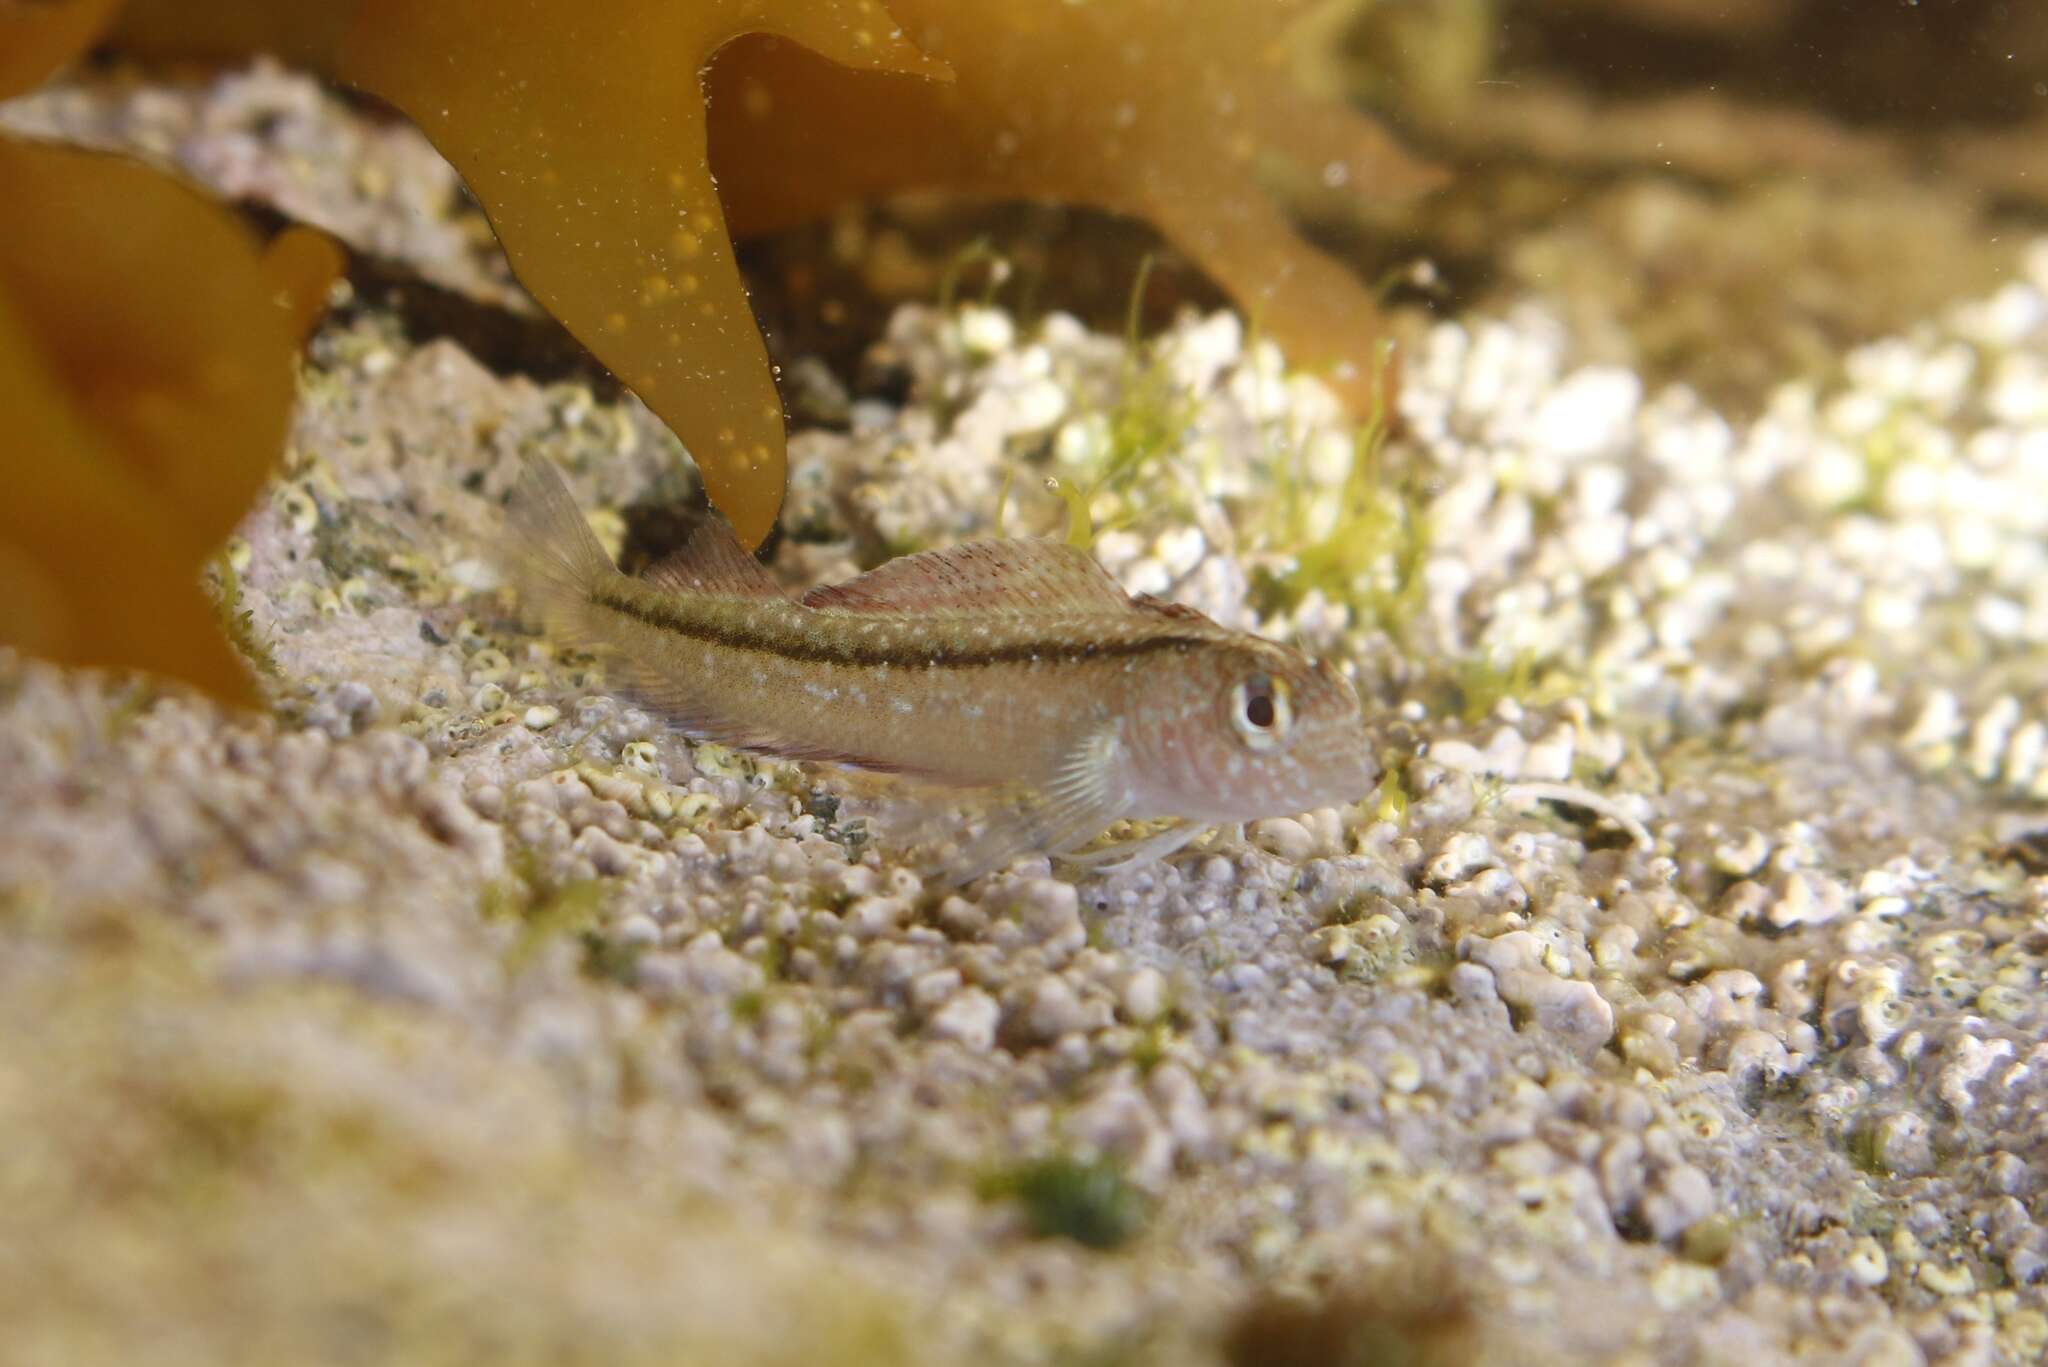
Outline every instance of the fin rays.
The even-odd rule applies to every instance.
[[[942,882],[958,885],[1002,868],[1029,851],[1060,856],[1085,844],[1121,817],[1129,799],[1118,782],[1125,753],[1115,727],[1103,727],[1084,738],[1064,760],[1052,782],[1044,790],[1027,795],[1012,811],[992,817],[983,832],[938,872]]]
[[[808,607],[855,612],[945,613],[966,611],[1024,613],[1089,611],[1126,613],[1134,604],[1118,583],[1084,551],[1058,541],[1034,538],[980,540],[897,558],[845,584],[817,587],[800,600]]]
[[[766,569],[741,546],[728,524],[715,513],[710,513],[692,529],[684,544],[642,572],[643,581],[669,592],[684,595],[775,599],[787,596]]]

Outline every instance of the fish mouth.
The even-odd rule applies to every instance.
[[[1384,767],[1368,748],[1361,747],[1355,764],[1340,779],[1325,786],[1325,798],[1330,805],[1345,805],[1363,800],[1371,795],[1379,785],[1385,773]]]
[[[1367,754],[1356,766],[1317,776],[1302,784],[1288,795],[1295,805],[1289,810],[1305,812],[1325,807],[1343,807],[1365,800],[1376,790],[1384,771],[1376,759]]]

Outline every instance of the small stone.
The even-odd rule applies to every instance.
[[[1970,731],[1966,761],[1973,776],[1986,783],[1997,776],[2013,730],[2022,717],[2021,705],[2017,697],[2007,694],[1996,699],[1980,716]]]
[[[1142,1186],[1156,1187],[1166,1181],[1170,1173],[1174,1147],[1170,1134],[1138,1087],[1126,1079],[1112,1080],[1100,1093],[1076,1106],[1067,1116],[1064,1129],[1083,1145],[1118,1161],[1130,1178]]]
[[[1100,1023],[1081,1001],[1066,979],[1057,975],[1048,975],[1040,980],[1031,993],[1023,1017],[1024,1028],[1035,1040],[1048,1043],[1068,1034],[1083,1032]]]
[[[1665,1171],[1653,1184],[1642,1200],[1640,1209],[1653,1237],[1660,1241],[1673,1239],[1712,1213],[1714,1204],[1714,1191],[1704,1172],[1691,1164],[1679,1164]]]
[[[1714,914],[1742,925],[1749,925],[1761,920],[1772,899],[1769,891],[1760,884],[1750,879],[1744,879],[1729,886],[1716,903]]]
[[[590,861],[591,866],[601,877],[616,877],[631,871],[635,866],[636,857],[633,848],[616,839],[603,829],[593,825],[579,832],[571,847],[577,854]]]
[[[1899,1112],[1885,1117],[1877,1123],[1872,1133],[1872,1154],[1876,1162],[1888,1173],[1899,1176],[1922,1175],[1933,1168],[1932,1146],[1928,1123],[1913,1112]]]
[[[919,1010],[930,1011],[952,999],[962,986],[962,976],[959,970],[949,967],[932,970],[920,975],[911,982],[909,997],[911,1004]]]
[[[1738,1087],[1747,1088],[1770,1085],[1787,1074],[1790,1066],[1789,1054],[1782,1041],[1761,1029],[1747,1028],[1739,1031],[1729,1040],[1725,1062],[1725,1070]]]
[[[935,1038],[953,1041],[974,1052],[987,1052],[993,1045],[1001,1010],[994,998],[979,988],[967,988],[951,998],[929,1020],[926,1031]]]
[[[1991,1154],[1985,1165],[1985,1174],[1993,1189],[2003,1193],[2009,1198],[2018,1196],[2026,1190],[2031,1180],[2031,1169],[2025,1160],[2010,1151],[2000,1150]],[[2000,1206],[2011,1209],[2017,1206],[2016,1202],[2001,1202]]]
[[[1495,867],[1498,861],[1487,839],[1473,832],[1458,831],[1447,838],[1424,872],[1424,880],[1439,887],[1446,887],[1466,881],[1482,869]]]
[[[911,905],[902,898],[871,896],[859,898],[848,907],[843,915],[844,925],[859,939],[872,939],[889,935],[906,922],[912,911]]]
[[[1404,1094],[1412,1094],[1420,1088],[1425,1078],[1420,1063],[1410,1054],[1401,1052],[1390,1056],[1381,1070],[1381,1075],[1387,1086],[1396,1092]]]
[[[633,914],[620,923],[615,935],[616,943],[629,948],[643,948],[659,943],[662,934],[660,926],[645,914]]]
[[[1432,743],[1428,750],[1428,758],[1445,768],[1465,773],[1479,774],[1487,772],[1487,760],[1478,748],[1466,742],[1455,740],[1440,740]]]
[[[1250,826],[1248,833],[1252,841],[1258,848],[1285,860],[1298,863],[1307,859],[1314,853],[1315,844],[1313,836],[1300,822],[1290,817],[1261,819]]]
[[[1800,926],[1827,924],[1840,917],[1848,907],[1847,890],[1837,881],[1824,875],[1795,872],[1784,878],[1777,897],[1765,910],[1763,919],[1771,927],[1780,931]]]
[[[1575,733],[1569,727],[1559,726],[1529,746],[1520,767],[1519,777],[1526,781],[1554,782],[1561,783],[1571,780],[1576,747]]]
[[[1929,751],[1948,745],[1960,735],[1963,728],[1960,705],[1956,695],[1941,688],[1930,695],[1917,718],[1900,743],[1909,750]]]
[[[1012,430],[1021,434],[1047,431],[1067,414],[1068,397],[1064,387],[1049,379],[1037,379],[1020,386],[1012,396],[1013,409],[1010,415]]]
[[[1200,1153],[1208,1149],[1214,1139],[1214,1130],[1207,1103],[1199,1085],[1185,1067],[1176,1062],[1167,1061],[1155,1068],[1148,1079],[1148,1086],[1156,1106],[1177,1146],[1184,1152]]]
[[[1447,985],[1455,1000],[1461,1003],[1489,1004],[1499,1002],[1498,986],[1494,975],[1483,966],[1473,963],[1461,963],[1452,968],[1447,980]]]
[[[998,309],[979,306],[966,306],[959,311],[958,335],[962,348],[970,355],[985,358],[997,356],[1010,349],[1015,340],[1015,328],[1008,314]]]
[[[500,580],[496,571],[486,560],[470,557],[455,562],[447,567],[446,575],[450,583],[468,593],[474,594],[486,592],[499,586]]]
[[[1050,878],[1034,878],[1025,882],[1017,891],[1016,920],[1035,943],[1078,948],[1086,939],[1085,927],[1080,919],[1078,892],[1072,883]]]
[[[728,949],[716,931],[706,930],[686,943],[681,954],[686,986],[698,994],[709,996],[728,996],[747,991],[759,990],[765,976],[760,966]]]
[[[376,720],[380,709],[376,695],[367,685],[355,680],[349,680],[338,686],[332,696],[333,705],[340,714],[350,719],[355,730],[359,732]]]
[[[1134,1024],[1150,1023],[1163,1015],[1167,1008],[1167,985],[1164,976],[1156,970],[1148,967],[1138,969],[1125,978],[1119,994],[1119,1010],[1124,1019]]]
[[[1662,1311],[1673,1312],[1708,1301],[1720,1293],[1719,1277],[1712,1268],[1694,1263],[1673,1261],[1660,1267],[1650,1277],[1650,1290],[1653,1301]]]
[[[533,730],[543,731],[555,725],[561,718],[560,709],[552,705],[543,704],[530,707],[524,713],[522,719],[524,725]]]

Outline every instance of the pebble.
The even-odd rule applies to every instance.
[[[1247,833],[1254,844],[1266,852],[1289,862],[1298,863],[1310,858],[1315,853],[1315,839],[1302,823],[1292,818],[1282,817],[1264,819],[1251,824]]]
[[[970,987],[956,994],[932,1015],[927,1024],[927,1032],[936,1039],[953,1041],[974,1052],[986,1052],[993,1047],[1001,1010],[995,999],[981,989]]]
[[[1142,967],[1127,975],[1123,980],[1119,995],[1119,1011],[1125,1020],[1134,1024],[1147,1024],[1160,1018],[1167,1009],[1167,983],[1164,975],[1149,967]]]
[[[1055,974],[1041,979],[1032,990],[1023,1013],[1023,1025],[1030,1037],[1042,1043],[1048,1043],[1066,1034],[1083,1031],[1091,1027],[1092,1017],[1065,979]]]
[[[684,979],[689,989],[706,996],[730,996],[740,992],[759,990],[764,975],[758,965],[726,948],[717,931],[707,930],[684,944],[681,957]]]
[[[1640,1210],[1653,1238],[1662,1241],[1670,1241],[1712,1213],[1715,1205],[1713,1188],[1703,1171],[1689,1164],[1679,1164],[1663,1172],[1652,1184],[1641,1200]]]
[[[1571,780],[1576,749],[1576,737],[1569,728],[1559,727],[1530,745],[1520,765],[1517,776],[1523,780],[1562,783]]]
[[[912,981],[909,992],[909,999],[912,1006],[920,1010],[929,1012],[951,1000],[962,987],[962,975],[957,968],[947,967],[924,972]]]
[[[1774,929],[1782,931],[1796,927],[1828,924],[1843,915],[1849,907],[1848,890],[1838,881],[1824,875],[1795,872],[1784,878],[1777,896],[1765,909],[1764,921]]]
[[[1022,884],[1016,892],[1016,919],[1033,943],[1060,945],[1072,950],[1085,943],[1086,931],[1079,914],[1079,892],[1071,882],[1048,878],[1033,878]]]
[[[1873,1130],[1871,1143],[1873,1158],[1887,1172],[1896,1176],[1915,1176],[1931,1171],[1934,1161],[1931,1136],[1928,1123],[1914,1112],[1898,1112],[1880,1119]]]
[[[856,899],[842,915],[843,923],[860,939],[876,939],[893,933],[906,922],[912,913],[911,903],[899,897],[867,896]]]
[[[615,933],[615,939],[620,945],[631,948],[643,948],[659,943],[662,938],[661,927],[651,918],[641,914],[634,914],[621,921]]]

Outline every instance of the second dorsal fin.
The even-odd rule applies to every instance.
[[[644,570],[641,579],[666,591],[687,595],[738,598],[778,598],[787,596],[762,565],[741,546],[728,524],[715,513],[707,515],[694,527],[682,545]]]
[[[847,583],[813,589],[801,599],[806,606],[850,611],[942,613],[987,610],[1018,613],[1091,611],[1120,612],[1134,609],[1128,594],[1088,553],[1058,540],[1033,538],[980,540],[897,558]]]

